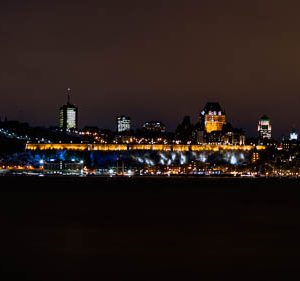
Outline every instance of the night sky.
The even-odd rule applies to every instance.
[[[66,100],[65,89],[70,86],[73,93],[71,99],[79,108],[79,127],[87,125],[114,128],[115,116],[120,114],[131,115],[135,127],[139,127],[145,120],[161,120],[172,131],[185,115],[191,115],[193,122],[207,101],[219,101],[226,111],[230,122],[235,126],[245,128],[250,135],[255,133],[257,121],[262,114],[267,114],[272,120],[275,136],[280,136],[294,126],[300,130],[299,94],[300,90],[300,1],[228,0],[167,1],[143,0],[55,1],[51,0],[35,1],[1,0],[0,5],[0,95],[0,116],[8,115],[8,119],[18,119],[36,125],[57,125],[58,109]]]

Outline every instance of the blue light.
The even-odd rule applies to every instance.
[[[237,159],[233,154],[230,159],[230,164],[235,165],[237,164]]]

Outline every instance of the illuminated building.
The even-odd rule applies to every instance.
[[[151,132],[155,132],[162,133],[166,131],[166,127],[162,122],[158,121],[148,121],[144,123],[143,126],[142,126],[145,131]]]
[[[74,160],[69,162],[67,161],[53,161],[45,162],[44,165],[44,174],[54,174],[73,175],[78,175],[82,174],[84,166],[84,162],[82,161],[76,161],[73,159]]]
[[[282,147],[283,151],[292,153],[293,154],[297,154],[299,153],[300,143],[298,140],[298,135],[295,129],[292,129],[289,135],[289,138],[287,139],[283,139],[282,143]]]
[[[291,141],[289,140],[283,140],[282,145],[282,150],[286,152],[289,152],[291,149]]]
[[[117,124],[117,131],[118,133],[127,132],[131,130],[131,121],[130,117],[123,116],[119,116],[116,118]]]
[[[243,130],[234,128],[232,126],[230,123],[226,123],[223,127],[221,139],[221,143],[225,144],[238,145],[245,145],[245,134]]]
[[[256,151],[255,150],[252,154],[251,161],[252,163],[256,163],[259,159],[260,161],[260,156],[258,152]]]
[[[200,118],[200,122],[196,126],[197,139],[197,143],[205,142],[209,144],[239,145],[245,145],[245,135],[244,130],[240,129],[233,128],[231,124],[226,122],[226,118],[225,111],[221,107],[219,103],[208,102],[201,113]]]
[[[223,126],[226,122],[226,118],[225,113],[221,107],[219,103],[213,102],[208,102],[204,108],[201,113],[201,122],[203,123],[204,131],[207,133],[209,133],[217,131],[222,131]]]
[[[238,132],[234,131],[236,132],[228,132],[222,136],[222,142],[223,144],[240,145],[245,145],[245,136],[243,132]]]
[[[293,130],[290,132],[289,140],[292,141],[297,141],[298,139],[298,134],[295,129],[291,129]]]
[[[205,134],[205,139],[206,143],[213,144],[221,144],[222,142],[222,138],[223,136],[222,131],[212,131],[211,133]]]
[[[267,139],[268,140],[270,140],[272,137],[272,127],[270,121],[270,119],[265,115],[263,115],[259,121],[258,126],[259,141],[260,140],[262,142]]]
[[[63,130],[77,130],[78,126],[78,108],[74,105],[70,103],[70,96],[71,90],[69,87],[67,90],[67,104],[64,105],[60,108],[59,113],[59,127]]]

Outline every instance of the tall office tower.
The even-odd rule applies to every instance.
[[[271,139],[272,137],[272,128],[270,120],[266,115],[263,115],[260,119],[258,124],[258,128],[259,140],[262,141],[266,139]]]
[[[118,133],[127,132],[131,130],[131,121],[130,117],[125,116],[121,115],[123,116],[119,116],[116,118],[117,124],[117,131]]]
[[[59,115],[59,127],[63,130],[77,130],[78,128],[78,108],[73,104],[71,104],[70,99],[71,90],[69,87],[67,90],[67,103],[61,107],[60,106]]]
[[[221,107],[219,103],[215,102],[208,102],[202,111],[200,115],[202,126],[203,127],[205,132],[209,133],[217,131],[222,131],[223,125],[226,124],[226,116],[224,111]]]

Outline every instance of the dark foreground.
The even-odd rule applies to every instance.
[[[1,280],[133,280],[299,280],[300,238],[300,182],[295,180],[236,179],[134,178],[58,178],[0,177],[0,218],[1,222],[0,243],[0,262]],[[24,183],[29,183],[30,187],[24,187]]]

